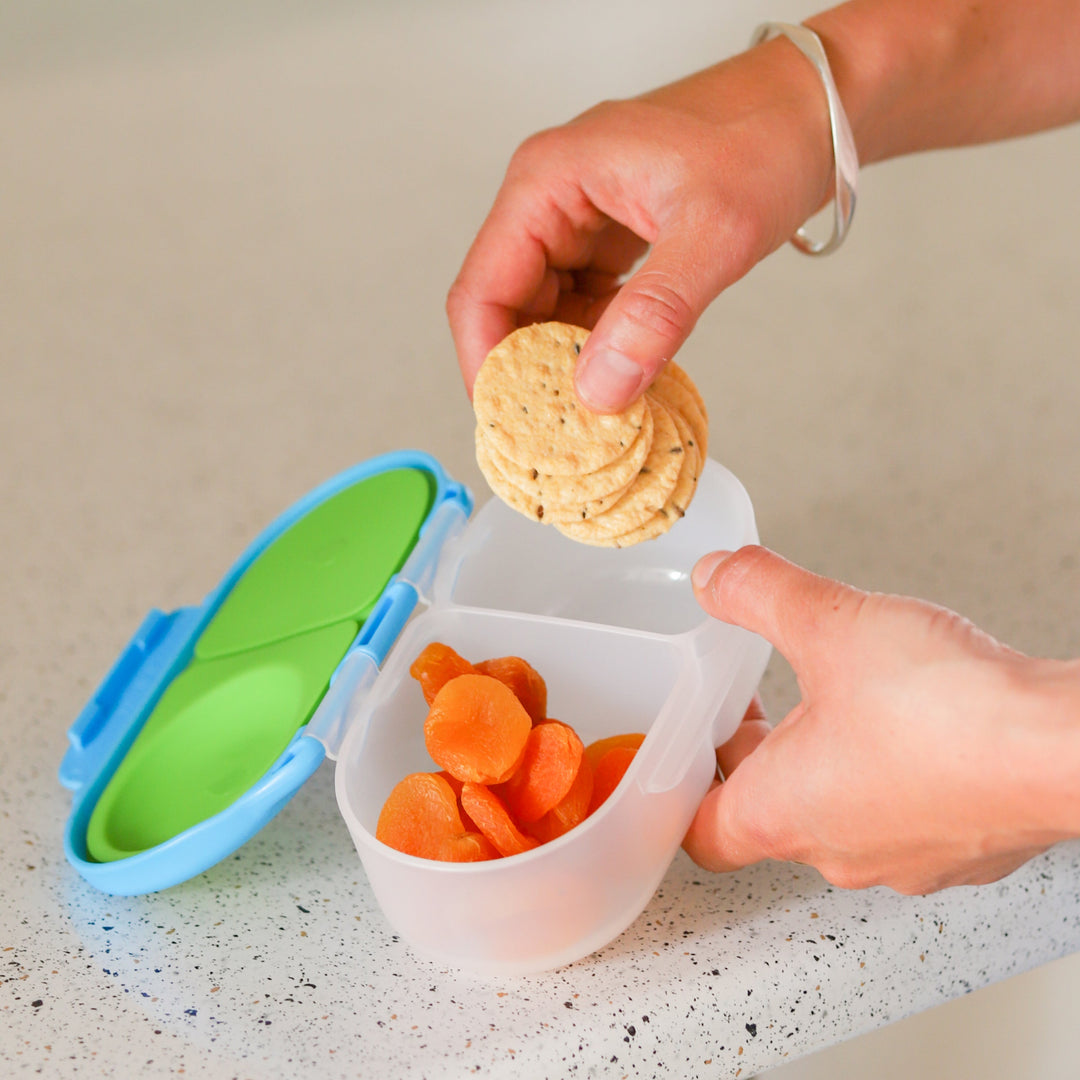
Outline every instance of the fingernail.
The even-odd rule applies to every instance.
[[[610,409],[620,409],[636,398],[643,379],[643,369],[628,357],[613,350],[602,350],[588,356],[579,366],[576,375],[576,389],[584,405],[597,410]]]
[[[710,579],[715,571],[732,553],[724,550],[711,553],[700,559],[693,569],[691,577],[692,584],[695,589],[702,589]]]

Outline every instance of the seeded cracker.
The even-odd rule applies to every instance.
[[[703,397],[692,379],[678,363],[670,360],[663,370],[675,381],[679,383],[692,397],[703,419],[707,422],[708,412]]]
[[[684,516],[696,489],[697,483],[704,460],[697,445],[689,424],[679,413],[671,412],[684,446],[684,459],[674,490],[664,505],[653,517],[637,528],[612,538],[608,543],[615,547],[628,547],[663,534],[680,518]]]
[[[550,507],[578,508],[610,500],[613,493],[622,493],[638,473],[646,458],[653,439],[653,422],[651,410],[645,409],[641,429],[631,447],[619,458],[594,472],[580,476],[552,476],[517,464],[489,447],[485,448],[490,461],[502,476],[526,494]]]
[[[558,323],[527,328],[514,334],[494,350],[478,378],[474,401],[477,405],[476,453],[479,466],[493,492],[512,508],[538,522],[552,525],[574,540],[599,546],[625,547],[662,535],[686,513],[706,461],[707,415],[703,399],[689,376],[674,362],[669,363],[644,396],[639,420],[623,426],[623,439],[612,439],[612,418],[589,413],[574,396],[572,381],[579,349],[588,331]],[[573,463],[577,472],[552,472],[552,468],[568,468]],[[511,445],[518,456],[509,456],[502,448]]]
[[[478,440],[476,448],[477,463],[493,492],[511,508],[536,521],[550,524],[582,521],[605,511],[623,496],[629,486],[629,482],[621,488],[599,499],[570,505],[555,504],[532,492],[524,491],[507,477],[500,461],[495,460],[494,455],[482,440]]]
[[[681,414],[693,431],[703,458],[707,453],[707,441],[708,437],[707,418],[703,401],[696,388],[690,389],[693,385],[688,376],[673,362],[669,362],[651,386],[649,392],[658,399],[671,411]]]
[[[514,510],[538,522],[545,521],[544,507],[540,499],[523,491],[507,479],[491,458],[491,452],[479,436],[476,441],[476,459],[479,467],[493,493]]]
[[[595,545],[609,546],[613,539],[643,525],[663,508],[675,489],[684,457],[684,450],[675,422],[665,407],[648,392],[644,397],[653,413],[654,435],[649,454],[641,471],[626,493],[612,508],[589,520],[571,524],[555,524],[558,530],[572,539]]]
[[[473,402],[478,424],[478,440],[521,466],[555,476],[578,476],[594,472],[625,454],[638,436],[646,407],[641,398],[619,414],[610,415],[591,412],[578,402],[572,383],[577,357],[588,335],[586,330],[554,322],[526,326],[512,333],[491,351],[479,371],[474,385]]]

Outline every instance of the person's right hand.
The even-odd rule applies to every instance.
[[[711,300],[789,237],[826,199],[832,171],[832,150],[826,100],[815,70],[790,42],[778,38],[700,73],[632,100],[602,103],[566,125],[533,135],[514,155],[497,198],[469,252],[447,299],[447,310],[465,383],[470,395],[475,375],[489,351],[517,326],[554,318],[593,329],[579,361],[577,391],[588,408],[615,412],[636,398],[680,347]],[[624,284],[621,280],[648,249],[647,259]]]
[[[951,885],[996,881],[1057,840],[1080,835],[1080,664],[1029,658],[1002,645],[954,613],[912,598],[867,593],[809,573],[761,547],[748,547],[726,557],[717,553],[700,561],[694,572],[696,596],[709,614],[763,635],[790,661],[803,699],[773,730],[753,710],[717,757],[727,779],[708,793],[683,844],[693,859],[709,870],[732,870],[769,857],[813,865],[841,888],[884,884],[904,893],[925,893]]]

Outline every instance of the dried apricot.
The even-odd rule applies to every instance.
[[[507,856],[521,853],[537,846],[537,840],[523,833],[513,820],[507,808],[500,798],[485,785],[465,782],[462,791],[462,804],[481,832],[502,856]]]
[[[499,787],[498,793],[514,817],[521,823],[533,823],[557,806],[568,794],[578,773],[584,751],[582,741],[570,726],[558,721],[548,721],[534,727],[529,734],[521,762],[511,777]]]
[[[518,656],[505,656],[482,661],[474,666],[478,672],[497,678],[513,691],[532,719],[534,724],[546,719],[547,697],[547,689],[545,681],[528,662]]]
[[[440,642],[433,642],[425,647],[413,662],[410,668],[410,675],[419,682],[426,702],[430,706],[440,689],[451,679],[460,675],[476,673],[474,666],[450,647]]]
[[[512,691],[497,679],[487,675],[465,674],[452,679],[441,688],[433,701],[424,725],[425,741],[428,752],[438,765],[462,781],[484,784],[501,783],[510,777],[521,760],[532,724],[531,718]]]
[[[588,813],[595,811],[611,794],[621,781],[633,760],[637,749],[627,745],[614,745],[601,756],[594,769],[594,784]]]
[[[635,750],[639,748],[645,739],[645,735],[641,733],[627,733],[610,736],[594,741],[585,747],[585,753],[594,769],[607,751],[618,746],[628,747]]]
[[[583,821],[588,814],[593,788],[593,773],[587,757],[583,755],[579,769],[570,790],[560,803],[537,821],[532,823],[523,823],[523,827],[528,834],[543,843],[556,839]]]
[[[454,792],[458,803],[458,810],[462,820],[464,827],[467,832],[477,832],[478,830],[461,805],[461,791],[463,782],[445,770],[442,770],[435,775],[438,775],[447,781]]]
[[[457,797],[447,781],[435,774],[423,772],[408,775],[394,787],[381,810],[376,827],[376,839],[405,854],[428,858],[438,858],[444,842],[465,831],[459,814]]]
[[[438,857],[441,861],[460,862],[471,862],[484,861],[499,857],[499,853],[487,838],[478,832],[470,831],[445,839],[440,846]]]
[[[424,727],[425,743],[440,772],[410,774],[393,789],[379,816],[376,838],[408,854],[445,861],[472,862],[521,853],[565,834],[601,805],[622,780],[645,736],[637,732],[610,736],[585,746],[571,725],[547,716],[547,683],[528,662],[517,656],[497,657],[474,664],[440,641],[426,645],[410,667],[430,707]]]

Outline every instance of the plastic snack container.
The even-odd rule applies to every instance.
[[[149,616],[71,729],[60,780],[76,792],[64,844],[70,863],[99,889],[124,894],[156,891],[203,872],[258,832],[327,757],[335,760],[338,803],[387,922],[418,952],[464,970],[506,975],[556,968],[603,947],[636,919],[654,893],[715,773],[714,748],[736,729],[768,661],[769,645],[754,635],[706,617],[693,597],[688,573],[705,552],[757,542],[751,502],[731,472],[709,460],[687,516],[662,537],[626,549],[588,548],[536,524],[492,499],[470,518],[472,497],[425,454],[403,451],[364,463],[329,481],[286,512],[253,543],[201,606]],[[648,734],[617,790],[586,821],[558,839],[520,855],[477,863],[442,863],[401,854],[374,839],[377,816],[393,785],[409,772],[437,770],[422,741],[427,705],[408,668],[425,645],[443,641],[471,661],[516,654],[531,662],[548,684],[548,714],[572,725],[586,744],[607,735],[641,730]]]

